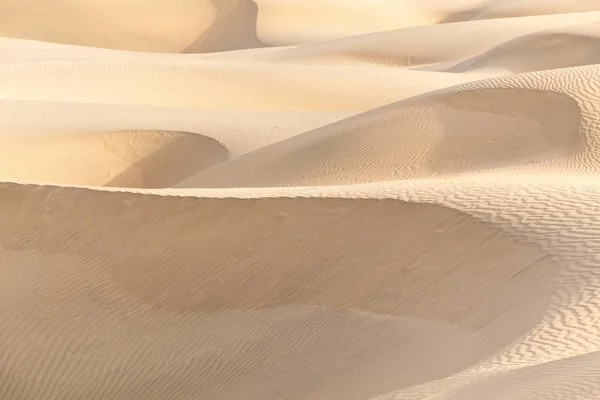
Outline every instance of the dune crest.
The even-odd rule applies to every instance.
[[[91,396],[107,389],[115,399],[137,397],[162,398],[177,375],[207,377],[175,388],[182,398],[205,397],[225,398],[239,392],[258,399],[272,393],[286,393],[293,398],[303,398],[310,393],[337,393],[344,386],[344,397],[359,399],[428,379],[438,379],[483,358],[512,339],[527,331],[550,297],[554,264],[537,247],[516,242],[511,237],[464,214],[440,206],[373,199],[209,199],[151,196],[127,193],[94,192],[85,189],[5,185],[0,187],[6,205],[0,216],[8,230],[2,234],[3,262],[7,263],[5,284],[9,286],[41,262],[46,267],[4,307],[42,307],[43,317],[29,335],[46,334],[70,348],[73,367],[36,384],[36,391],[53,394],[53,381],[69,387],[68,380],[88,382],[82,389]],[[35,360],[50,357],[50,341],[14,365],[24,377],[42,373]],[[105,389],[101,380],[93,380],[94,368],[84,360],[99,364],[124,364],[118,380]],[[17,335],[22,325],[4,320],[11,329],[5,355],[10,359],[22,353]],[[207,376],[211,363],[223,361],[215,352],[229,354],[237,361],[218,374]],[[78,321],[68,335],[58,336],[51,322],[60,316]],[[423,367],[398,377],[392,371],[405,368],[419,358]],[[126,323],[109,336],[89,337],[90,328],[99,332]],[[275,363],[291,364],[270,378],[265,376]],[[131,383],[141,379],[153,383],[132,391]],[[33,223],[26,231],[21,221],[30,211]],[[160,346],[168,334],[174,346],[171,351]],[[343,382],[350,376],[364,376],[353,386]],[[529,280],[536,281],[536,291],[523,290]],[[479,296],[461,284],[471,280]],[[397,236],[402,227],[412,232],[403,239]],[[431,246],[440,250],[433,258],[426,254]],[[318,376],[303,375],[306,368],[320,372]],[[141,233],[163,231],[153,239]],[[520,272],[523,279],[515,283],[510,277]],[[447,354],[449,362],[439,363],[439,355]],[[131,340],[139,334],[145,339],[135,344]],[[31,297],[36,287],[42,288],[39,296]],[[260,348],[265,346],[277,346],[275,352]],[[268,338],[279,331],[277,343]],[[196,229],[198,222],[211,229]],[[332,244],[326,248],[319,247],[323,241]],[[227,384],[235,375],[236,385]],[[169,333],[158,327],[169,325]],[[448,258],[458,262],[448,266]]]
[[[596,156],[587,154],[589,146],[597,153],[593,135],[579,130],[590,123],[581,113],[579,102],[597,110],[593,95],[580,100],[571,97],[559,86],[552,92],[552,82],[561,82],[561,76],[573,72],[563,71],[480,81],[412,98],[360,114],[283,141],[205,171],[180,183],[178,187],[241,187],[339,185],[406,179],[455,177],[465,179],[488,173],[532,172],[575,169],[579,172],[597,173],[595,165],[591,160],[574,161],[579,158]],[[596,68],[579,71],[595,77]],[[469,123],[486,129],[469,128]]]
[[[7,153],[6,158],[0,165],[0,174],[6,178],[44,183],[58,183],[70,185],[78,185],[149,188],[156,187],[170,187],[188,177],[196,174],[203,169],[227,160],[228,150],[214,139],[187,132],[133,131],[92,133],[73,135],[63,135],[44,140],[37,137],[26,139],[5,141],[4,148]],[[28,160],[36,159],[35,164],[31,165]]]
[[[451,67],[446,71],[462,73],[488,69],[505,71],[509,73],[522,73],[534,71],[598,64],[599,59],[596,58],[600,37],[600,24],[580,25],[558,29],[545,30],[522,36],[506,42],[480,55],[464,61]],[[557,53],[561,53],[562,57],[556,57]]]

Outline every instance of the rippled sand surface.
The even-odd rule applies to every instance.
[[[0,343],[0,400],[594,400],[600,398],[600,0],[0,0]]]

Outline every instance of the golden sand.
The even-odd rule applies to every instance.
[[[600,395],[600,0],[0,0],[0,381],[0,400],[593,400]]]

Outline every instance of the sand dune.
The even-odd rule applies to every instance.
[[[107,0],[100,2],[89,0],[53,0],[49,2],[42,0],[1,0],[0,5],[3,11],[0,17],[0,35],[4,36],[47,41],[52,42],[128,50],[163,52],[200,52],[221,51],[262,46],[256,35],[257,6],[252,0],[178,0],[166,2],[158,0]]]
[[[404,67],[419,68],[427,67],[431,69],[437,64],[462,61],[487,51],[508,41],[524,35],[546,30],[598,22],[600,18],[600,12],[520,17],[516,18],[483,20],[469,20],[455,23],[420,26],[404,29],[371,33],[314,43],[257,53],[255,59],[268,60],[336,64],[344,64],[362,62]],[[428,46],[422,46],[422,42],[427,42]]]
[[[461,73],[479,71],[500,71],[511,74],[596,64],[600,61],[597,57],[600,40],[600,23],[586,25],[579,25],[558,29],[545,30],[522,36],[499,45],[482,54],[462,62],[448,69],[447,72],[457,72]],[[561,53],[561,57],[555,56]]]
[[[467,81],[472,79],[458,75],[448,77],[435,72],[396,70],[365,66],[358,71],[354,68],[341,69],[329,66],[318,66],[258,64],[237,65],[229,62],[199,63],[176,63],[121,61],[100,62],[87,61],[11,63],[0,68],[0,84],[4,87],[1,99],[160,106],[187,108],[228,109],[353,111],[367,110],[390,102],[398,98],[409,97],[442,87]]]
[[[217,18],[218,10],[210,0],[178,0],[167,2],[156,0],[131,0],[121,1],[111,0],[99,2],[88,0],[75,1],[67,0],[54,0],[50,2],[42,0],[26,0],[22,1],[2,0],[0,4],[2,10],[0,35],[5,36],[41,40],[52,42],[93,46],[132,50],[178,52],[187,47],[208,30]]]
[[[512,76],[475,82],[415,97],[360,114],[277,143],[202,172],[181,183],[180,187],[232,187],[299,186],[349,184],[417,178],[446,178],[452,176],[463,179],[494,173],[552,172],[557,170],[562,172],[597,173],[598,149],[594,131],[589,131],[594,118],[600,114],[598,99],[593,89],[600,85],[597,66],[592,66]],[[576,78],[587,77],[583,91]]]
[[[473,19],[508,18],[514,17],[548,15],[552,14],[571,13],[577,13],[600,10],[600,4],[595,0],[564,1],[560,0],[532,0],[516,1],[512,0],[506,1],[495,0],[487,3]]]
[[[152,131],[112,131],[69,135],[63,133],[59,136],[34,137],[15,143],[9,140],[4,143],[5,154],[4,167],[0,169],[2,175],[25,180],[37,180],[41,179],[68,184],[126,187],[169,187],[211,166],[227,160],[229,155],[227,149],[217,141],[208,137],[188,132]],[[36,163],[28,163],[31,159],[36,159]]]
[[[16,317],[24,314],[41,320],[4,320],[10,328],[3,352],[23,378],[41,374],[39,361],[52,356],[48,353],[65,346],[72,358],[61,372],[26,389],[58,396],[75,382],[84,383],[76,396],[97,396],[105,389],[111,398],[163,397],[174,390],[182,398],[226,398],[244,393],[254,399],[285,394],[290,398],[335,395],[360,399],[428,379],[438,379],[476,362],[529,329],[543,310],[551,292],[554,263],[537,247],[516,242],[510,236],[465,214],[439,206],[378,199],[212,199],[168,197],[4,184],[1,189],[6,203],[1,216],[8,229],[2,235],[3,261],[6,266],[3,293],[16,291],[3,304]],[[93,364],[122,367],[112,383],[98,379]],[[32,353],[18,347],[32,340],[19,337],[24,325],[31,336],[49,335]],[[62,318],[74,321],[65,335],[51,327]],[[33,274],[25,287],[14,288],[14,282]],[[409,373],[395,374],[416,362],[421,366]],[[361,379],[351,386],[344,383],[351,375]],[[187,374],[205,376],[202,380],[187,381]],[[162,231],[152,239],[141,232]],[[231,357],[217,372],[210,370]],[[401,231],[411,231],[404,239],[397,237]],[[23,225],[23,217],[38,223]],[[434,256],[427,253],[430,247],[438,249]],[[134,385],[137,380],[149,382],[145,386]],[[319,250],[319,242],[331,243]],[[438,361],[446,353],[447,363]],[[211,229],[197,229],[199,223]]]
[[[600,241],[600,141],[600,64],[598,60],[600,1],[396,0],[361,1],[305,0],[176,0],[172,1],[0,0],[0,223],[0,399],[297,400],[593,400],[600,397]]]

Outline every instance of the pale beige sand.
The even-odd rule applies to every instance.
[[[0,400],[231,400],[592,400],[600,397],[600,1],[584,0],[374,0],[143,0],[0,0],[0,183]]]

